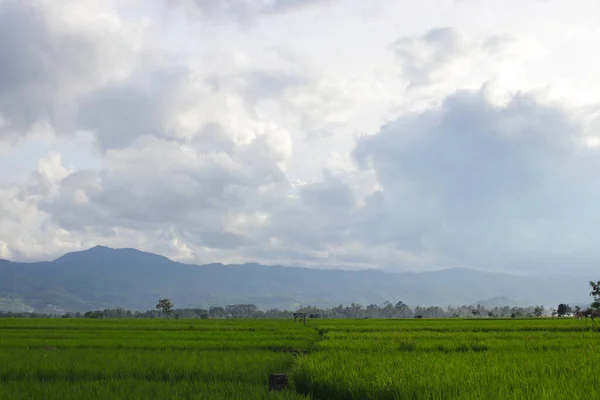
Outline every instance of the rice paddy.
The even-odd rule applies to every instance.
[[[323,399],[559,399],[600,398],[600,382],[597,367],[600,357],[600,334],[589,331],[582,332],[580,323],[577,319],[515,320],[472,319],[463,320],[347,321],[321,324],[320,331],[323,337],[311,354],[295,362],[294,376],[298,391]]]
[[[269,374],[275,372],[290,372],[295,357],[291,349],[308,349],[319,335],[315,330],[280,321],[234,321],[212,320],[177,321],[173,320],[41,320],[7,320],[0,320],[0,399],[272,399],[301,399],[305,397],[292,390],[280,393],[268,391],[267,379]]]
[[[476,318],[464,320],[328,320],[296,324],[289,320],[168,320],[0,319],[0,399],[7,399],[311,399],[557,399],[600,398],[600,381],[597,377],[600,358],[600,334],[583,328],[577,319],[531,319],[521,320]],[[269,392],[267,382],[269,374],[275,372],[289,373],[291,380],[290,388],[282,392]]]

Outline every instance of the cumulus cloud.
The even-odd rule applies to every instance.
[[[50,152],[40,159],[37,167],[31,174],[29,179],[21,184],[12,183],[0,185],[0,251],[11,258],[30,260],[48,255],[48,249],[53,247],[58,251],[70,251],[78,248],[78,243],[74,243],[68,232],[54,223],[48,215],[39,208],[40,203],[52,199],[57,193],[62,179],[67,178],[72,171],[63,166],[60,154]]]
[[[131,148],[110,150],[106,154],[108,168],[99,173],[79,171],[68,174],[55,163],[39,166],[61,183],[58,191],[38,204],[57,226],[74,235],[113,236],[113,231],[151,233],[155,240],[144,242],[148,246],[184,246],[191,261],[217,256],[239,262],[250,259],[291,264],[319,265],[374,266],[393,268],[436,268],[455,265],[494,269],[520,269],[524,263],[529,270],[556,271],[569,260],[582,269],[589,268],[596,254],[592,231],[599,222],[594,216],[594,207],[600,198],[600,186],[592,184],[600,169],[597,147],[590,147],[589,132],[572,111],[555,104],[543,104],[531,96],[515,95],[502,107],[489,102],[483,91],[464,91],[447,97],[440,108],[398,118],[382,126],[378,132],[359,140],[353,153],[358,170],[326,174],[323,181],[293,185],[277,165],[278,159],[269,144],[258,138],[244,145],[237,144],[221,129],[214,127],[205,138],[188,144],[149,135],[138,137]],[[368,183],[360,198],[355,186],[361,175],[373,173],[377,184]]]
[[[99,170],[68,170],[61,166],[60,153],[53,153],[39,162],[44,174],[36,170],[28,181],[5,188],[3,194],[9,197],[19,193],[20,203],[6,203],[6,210],[20,212],[25,202],[33,221],[44,221],[51,231],[58,230],[69,235],[73,247],[96,240],[112,243],[117,231],[131,238],[130,232],[162,238],[179,244],[174,248],[186,249],[187,256],[203,249],[237,249],[271,238],[258,232],[279,206],[283,207],[291,187],[284,172],[291,158],[293,142],[290,133],[276,119],[262,117],[264,103],[279,101],[293,91],[290,104],[313,88],[314,80],[306,76],[301,68],[288,65],[284,70],[275,67],[261,68],[235,62],[229,57],[212,59],[209,66],[195,65],[195,59],[150,57],[125,73],[98,74],[97,58],[90,58],[86,51],[97,52],[95,41],[89,50],[85,35],[74,35],[82,44],[83,51],[65,49],[83,70],[59,70],[62,63],[71,59],[52,48],[48,50],[51,59],[47,66],[51,70],[39,81],[61,87],[74,80],[73,86],[85,89],[64,97],[55,91],[41,101],[40,110],[63,104],[68,111],[60,119],[47,115],[23,117],[21,125],[14,125],[15,117],[10,113],[11,130],[23,135],[34,122],[45,120],[55,127],[92,132],[103,154],[102,164],[106,167]],[[22,12],[26,21],[44,27],[43,34],[22,40],[33,45],[46,39],[53,46],[63,46],[62,28],[56,26],[58,10],[44,7],[19,6],[9,12]],[[23,234],[22,244],[10,239],[5,246],[16,256],[26,254],[27,242],[34,246],[36,238]],[[19,81],[7,78],[15,92],[40,83],[29,74]],[[301,117],[304,124],[309,124],[328,112],[313,113],[311,117]],[[2,232],[8,238],[11,225],[4,221]],[[318,108],[320,94],[312,94],[312,103]],[[290,107],[292,114],[304,111],[302,106]],[[27,99],[15,104],[15,110],[20,110]],[[26,64],[35,56],[26,53]],[[34,87],[31,96],[41,91],[40,87]],[[163,239],[148,242],[154,247]],[[323,95],[330,101],[330,92]]]
[[[109,151],[105,157],[110,167],[100,173],[81,172],[72,174],[63,180],[59,197],[43,204],[43,209],[54,217],[59,224],[66,229],[77,231],[104,226],[107,230],[114,226],[141,231],[159,229],[164,231],[173,230],[179,232],[195,244],[218,248],[228,248],[240,246],[246,241],[252,241],[250,226],[242,218],[265,212],[279,192],[286,190],[287,180],[277,165],[278,159],[270,154],[269,144],[259,137],[247,144],[236,146],[229,141],[230,152],[226,152],[218,147],[211,147],[214,140],[208,136],[208,143],[197,140],[192,144],[184,145],[150,136],[142,136],[128,149]],[[235,230],[237,222],[246,223],[244,231]],[[241,217],[241,221],[229,219],[234,215]],[[221,137],[225,145],[228,139]]]
[[[112,82],[82,98],[76,117],[77,125],[83,129],[88,130],[94,133],[102,150],[127,147],[133,143],[137,137],[144,135],[167,136],[170,128],[169,123],[173,112],[182,107],[181,101],[178,95],[186,75],[184,71],[155,71],[145,81],[136,76],[125,80]]]
[[[222,20],[244,22],[327,4],[328,0],[222,1],[185,0],[167,3],[203,15],[202,23],[183,21],[164,11],[166,2],[71,0],[57,2],[0,0],[0,35],[16,39],[0,43],[0,137],[3,153],[21,159],[16,169],[34,172],[0,180],[0,257],[42,259],[96,244],[137,247],[187,261],[260,262],[320,266],[407,268],[438,268],[456,265],[495,269],[557,270],[568,263],[583,270],[599,256],[591,239],[598,222],[593,207],[600,200],[598,152],[598,107],[568,108],[562,102],[551,103],[530,91],[520,72],[531,52],[524,39],[508,32],[482,31],[408,24],[403,32],[383,26],[338,39],[352,42],[356,65],[344,65],[342,57],[324,67],[338,51],[297,12],[288,18],[263,18],[257,29],[241,30]],[[62,139],[35,149],[32,131],[38,124]],[[298,27],[307,28],[301,51],[296,46]],[[394,68],[387,43],[401,35],[391,47],[401,73]],[[65,139],[85,137],[77,146],[66,146]],[[18,149],[5,140],[22,137]],[[493,94],[502,93],[503,102],[490,99]],[[348,15],[359,12],[348,1]],[[289,33],[281,27],[294,19]]]
[[[441,108],[402,118],[384,125],[378,133],[359,142],[353,155],[362,167],[375,169],[382,190],[371,197],[357,219],[361,239],[373,244],[388,243],[415,254],[435,254],[440,265],[454,264],[492,268],[555,268],[569,260],[598,256],[591,238],[598,222],[593,210],[600,197],[600,186],[593,183],[599,172],[598,149],[587,147],[583,128],[570,112],[556,105],[544,105],[525,95],[514,96],[508,104],[500,107],[492,105],[481,92],[461,92],[447,97]]]
[[[136,27],[122,24],[114,10],[98,8],[94,2],[87,7],[82,7],[78,2],[66,1],[50,4],[41,0],[23,1],[6,0],[0,3],[0,36],[11,40],[1,40],[0,50],[0,115],[3,122],[0,126],[0,138],[13,138],[23,135],[36,124],[41,122],[50,123],[61,131],[69,131],[75,128],[70,122],[70,116],[77,107],[80,96],[100,86],[113,76],[125,73],[131,68],[132,45],[140,37]]]

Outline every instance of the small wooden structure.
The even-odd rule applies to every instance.
[[[287,375],[283,373],[273,373],[275,374],[270,374],[269,379],[269,390],[272,391],[280,391],[287,388],[289,380]]]
[[[294,314],[293,312],[294,322],[295,324],[297,320],[302,320],[306,325],[306,321],[307,313],[295,312]]]

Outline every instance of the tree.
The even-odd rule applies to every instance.
[[[380,316],[380,310],[381,310],[379,306],[375,304],[371,304],[367,306],[365,311],[366,311],[367,316],[371,318],[379,318]],[[312,315],[314,314],[309,314]]]
[[[544,307],[542,306],[536,306],[533,313],[536,317],[541,317],[543,315],[544,311]]]
[[[101,311],[89,311],[84,314],[84,318],[102,318],[103,316],[103,312]]]
[[[225,312],[228,317],[237,318],[249,318],[256,317],[260,312],[257,306],[253,304],[236,304],[234,305],[227,305],[225,308]],[[298,312],[307,312],[307,310],[302,310]]]
[[[593,298],[593,301],[590,307],[592,309],[595,311],[600,311],[600,281],[594,282],[595,281],[590,281],[590,286],[592,290],[591,290],[590,294]]]
[[[227,316],[227,314],[224,308],[220,306],[209,307],[209,316],[212,318],[223,318]]]
[[[398,317],[404,318],[411,317],[412,315],[412,311],[409,306],[401,301],[398,301],[395,306],[396,313]]]
[[[156,309],[165,314],[168,316],[172,310],[173,309],[173,305],[171,302],[168,298],[163,298],[165,299],[160,299],[157,305],[156,304]]]
[[[557,309],[557,313],[559,317],[562,317],[571,312],[571,309],[569,305],[561,303],[562,304],[559,304]]]

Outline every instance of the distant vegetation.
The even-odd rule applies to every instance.
[[[372,304],[365,307],[359,304],[341,305],[332,308],[300,307],[295,312],[305,312],[313,317],[330,319],[341,318],[361,319],[370,318],[382,319],[387,318],[413,318],[417,317],[428,318],[483,318],[487,317],[502,318],[512,318],[554,316],[556,310],[546,310],[543,306],[513,307],[508,306],[488,308],[481,305],[452,307],[443,308],[436,306],[427,307],[417,306],[413,308],[400,301],[395,304],[386,301],[383,305]],[[178,319],[203,319],[250,318],[255,319],[272,318],[291,318],[294,311],[274,309],[261,310],[254,304],[241,304],[211,307],[207,309],[196,308],[184,309],[176,309],[169,299],[161,299],[154,310],[144,311],[134,311],[122,309],[112,309],[89,311],[82,313],[66,313],[62,315],[24,312],[0,312],[0,317],[51,318],[61,317],[66,318],[162,318],[166,317]]]

